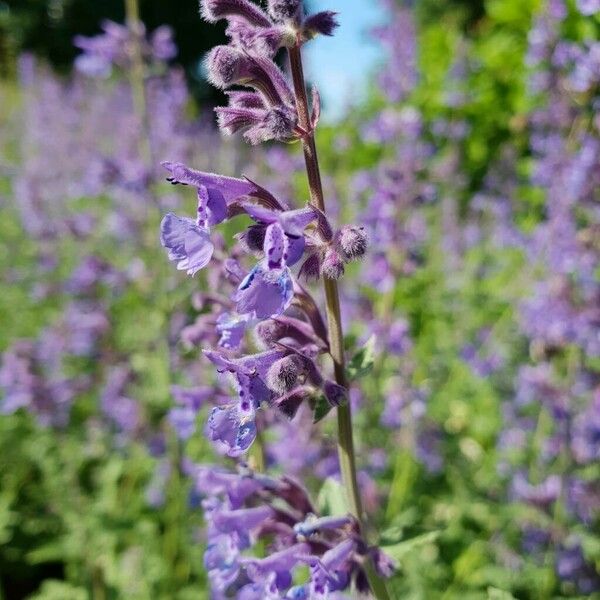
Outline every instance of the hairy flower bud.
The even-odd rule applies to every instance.
[[[261,119],[244,133],[244,138],[253,145],[272,140],[283,142],[292,141],[297,138],[296,134],[297,116],[294,111],[285,107],[274,107],[264,112]]]
[[[297,383],[300,376],[304,370],[303,358],[296,354],[292,354],[274,362],[267,372],[266,382],[269,389],[279,394],[283,394],[291,390]]]
[[[244,49],[253,55],[259,55],[272,58],[280,47],[293,45],[295,39],[285,27],[281,25],[266,27],[255,27],[247,24],[241,21],[232,21],[226,31],[227,35],[231,38],[234,44]]]
[[[299,278],[303,278],[307,281],[318,280],[320,276],[321,264],[319,253],[313,253],[308,257],[302,265],[299,272]]]
[[[209,22],[215,22],[221,19],[229,17],[236,17],[244,20],[251,25],[261,27],[270,27],[271,24],[266,14],[256,5],[248,0],[201,0],[200,7],[201,14],[204,19]]]
[[[314,389],[309,386],[298,386],[277,399],[276,404],[277,408],[287,417],[291,420],[296,414],[302,403],[307,402],[314,396]]]
[[[241,75],[244,58],[243,54],[237,50],[228,46],[221,45],[212,49],[207,56],[206,63],[209,81],[216,87],[222,89],[240,82]]]
[[[351,261],[360,259],[365,255],[368,245],[368,237],[364,227],[347,225],[342,227],[338,235],[338,244],[345,259]]]
[[[269,13],[275,20],[280,21],[299,20],[302,8],[302,0],[268,0],[268,7]]]
[[[273,107],[295,106],[295,98],[290,86],[282,72],[270,59],[263,57],[253,57],[236,48],[229,46],[216,46],[208,55],[206,61],[209,81],[219,89],[223,89],[237,84],[253,87],[263,96],[266,105]]]
[[[323,11],[310,16],[306,18],[303,24],[303,36],[307,39],[311,39],[319,34],[328,36],[332,36],[339,24],[336,18],[338,13],[331,11]]]
[[[321,264],[321,273],[325,278],[336,280],[343,276],[345,270],[344,261],[336,249],[330,247],[326,252],[323,260]]]
[[[326,380],[323,386],[323,390],[327,400],[331,406],[336,407],[343,405],[347,402],[347,390],[343,387],[332,381]]]

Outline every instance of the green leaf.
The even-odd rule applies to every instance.
[[[84,588],[72,586],[70,583],[54,580],[48,580],[43,583],[40,591],[36,595],[29,597],[33,600],[85,600],[88,598],[88,594]]]
[[[496,588],[490,587],[487,590],[488,596],[488,600],[516,600],[513,595],[508,592]]]
[[[365,344],[364,346],[357,351],[347,365],[347,376],[352,381],[365,376],[372,370],[374,364],[376,336],[372,335]]]
[[[313,405],[313,423],[318,423],[331,411],[332,407],[330,403],[327,400],[324,395],[320,395],[315,398]]]
[[[317,499],[317,503],[322,513],[328,515],[345,515],[349,513],[346,494],[344,489],[340,482],[331,478],[327,478],[320,490]]]
[[[433,531],[415,537],[390,546],[383,546],[382,550],[396,561],[401,562],[405,556],[421,547],[425,546],[434,542],[439,536],[441,532],[439,531]]]

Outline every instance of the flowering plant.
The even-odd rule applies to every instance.
[[[213,408],[207,424],[207,436],[230,457],[243,458],[258,437],[257,415],[265,406],[293,418],[303,403],[310,403],[318,420],[334,407],[338,412],[339,460],[350,513],[344,516],[318,517],[304,488],[291,478],[273,479],[244,467],[237,474],[213,469],[203,471],[200,484],[208,525],[209,544],[205,560],[215,597],[274,598],[325,598],[354,584],[359,591],[371,590],[379,599],[389,597],[383,579],[393,572],[392,560],[366,541],[361,498],[357,481],[337,279],[343,275],[346,263],[364,257],[368,243],[364,228],[353,224],[336,228],[327,216],[315,140],[320,111],[319,93],[314,88],[310,108],[306,92],[300,48],[317,34],[332,35],[337,25],[335,13],[328,11],[306,16],[301,0],[270,0],[266,12],[248,0],[206,0],[201,3],[202,17],[211,22],[226,18],[230,44],[213,48],[206,61],[210,82],[227,91],[229,106],[216,108],[219,127],[229,135],[240,131],[250,144],[272,141],[302,142],[311,199],[302,207],[293,207],[253,181],[197,171],[179,163],[163,162],[171,183],[195,187],[197,202],[196,218],[167,214],[161,224],[161,242],[179,269],[192,276],[205,267],[218,269],[235,288],[215,322],[220,338],[218,348],[204,351],[219,373],[230,374],[236,394],[232,400]],[[243,252],[253,257],[253,266],[247,271],[237,258],[217,258],[211,228],[244,214],[251,224],[236,235]],[[327,326],[314,296],[300,283],[323,278]],[[259,539],[266,539],[271,551],[266,558],[249,558],[240,554]],[[280,47],[288,49],[292,84],[272,59]],[[294,587],[295,573],[300,566],[309,566],[309,580]],[[254,331],[261,351],[249,352],[246,332]],[[322,364],[327,355],[332,359],[333,373]]]

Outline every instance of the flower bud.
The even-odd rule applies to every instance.
[[[208,55],[206,61],[209,81],[216,87],[222,89],[238,84],[255,88],[262,96],[267,106],[272,107],[295,106],[295,97],[287,80],[279,68],[268,58],[257,56],[250,56],[237,48],[222,45],[214,48]]]
[[[231,107],[216,107],[215,111],[217,115],[217,121],[220,130],[229,135],[231,135],[241,130],[247,129],[254,126],[263,118],[264,110],[260,109]]]
[[[239,82],[240,78],[242,64],[244,57],[242,53],[235,49],[228,46],[221,45],[212,49],[208,55],[206,61],[209,81],[216,87],[222,89]]]
[[[330,248],[326,251],[324,259],[321,265],[321,273],[325,278],[336,280],[343,276],[345,269],[343,260],[339,253],[334,248]]]
[[[342,227],[338,235],[338,243],[345,259],[351,261],[361,259],[365,254],[368,247],[368,237],[364,228],[365,227],[360,227],[347,225],[347,226]]]
[[[310,16],[306,18],[303,24],[303,35],[306,39],[310,39],[319,34],[328,36],[332,36],[339,24],[336,18],[337,13],[330,11],[323,11]]]
[[[313,253],[308,257],[302,265],[299,272],[299,278],[303,278],[307,281],[318,280],[320,276],[320,269],[321,267],[319,255],[318,253]]]
[[[280,394],[284,394],[289,391],[295,386],[304,370],[303,360],[299,355],[293,354],[276,361],[269,369],[267,373],[266,380],[267,386],[273,391]]]
[[[272,346],[274,344],[285,335],[286,329],[286,325],[278,320],[271,319],[259,322],[256,326],[255,331],[258,338],[261,341],[268,347]]]
[[[268,7],[269,13],[275,20],[279,21],[300,20],[302,5],[302,0],[268,0]]]
[[[277,408],[289,419],[293,419],[303,402],[307,402],[314,396],[314,389],[309,386],[298,386],[277,399],[276,404]]]
[[[332,381],[326,380],[323,386],[323,390],[326,398],[330,405],[334,407],[338,407],[345,404],[347,401],[347,390],[343,387]]]
[[[200,11],[203,18],[207,21],[213,23],[223,18],[232,17],[240,18],[253,26],[262,27],[270,27],[271,24],[266,14],[256,5],[248,0],[201,0]]]
[[[253,145],[272,140],[283,142],[292,141],[297,138],[295,131],[297,123],[297,116],[295,112],[285,107],[274,107],[264,112],[261,120],[247,130],[244,134],[244,138]]]

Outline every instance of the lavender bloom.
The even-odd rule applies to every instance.
[[[600,12],[600,0],[577,0],[576,4],[578,9],[582,14],[586,16],[590,16]]]
[[[186,271],[188,275],[192,276],[209,263],[215,247],[211,242],[208,229],[200,227],[197,221],[169,213],[163,219],[161,223],[161,243],[168,251],[169,260],[177,261],[177,269]]]
[[[574,419],[571,446],[575,459],[581,464],[591,463],[600,459],[600,391],[597,391],[589,407]]]
[[[170,411],[168,416],[171,424],[176,431],[180,439],[185,440],[190,438],[196,432],[196,419],[199,411],[207,400],[214,395],[214,390],[207,388],[185,389],[178,386],[173,386],[172,393],[178,405]]]
[[[366,552],[377,553],[377,549],[368,549],[358,534],[355,520],[350,517],[318,517],[304,488],[288,477],[277,479],[253,472],[242,466],[237,474],[210,467],[187,465],[187,469],[197,481],[197,489],[204,497],[203,504],[208,525],[208,545],[204,560],[208,571],[213,595],[228,593],[238,598],[301,598],[326,597],[327,592],[331,592],[330,598],[336,598],[335,592],[347,590],[353,580],[365,580],[360,563]],[[245,551],[261,538],[269,546],[265,558],[256,558]],[[299,585],[292,585],[305,565],[310,567],[310,579]],[[253,505],[259,497],[262,501],[258,507]]]
[[[290,218],[288,223],[285,219],[283,227],[278,221],[267,225],[264,231],[263,251],[265,255],[264,260],[253,268],[241,283],[233,299],[237,302],[236,310],[242,315],[249,314],[259,319],[265,319],[282,314],[290,305],[294,294],[293,285],[287,260],[298,260],[304,250],[304,237],[301,232],[293,241],[292,249],[293,253],[290,257],[290,240],[284,229],[286,225],[290,231],[302,231],[302,225],[297,223],[300,219]],[[254,208],[246,206],[250,213],[256,215]],[[284,218],[289,213],[281,213]],[[274,214],[269,210],[270,215]]]

